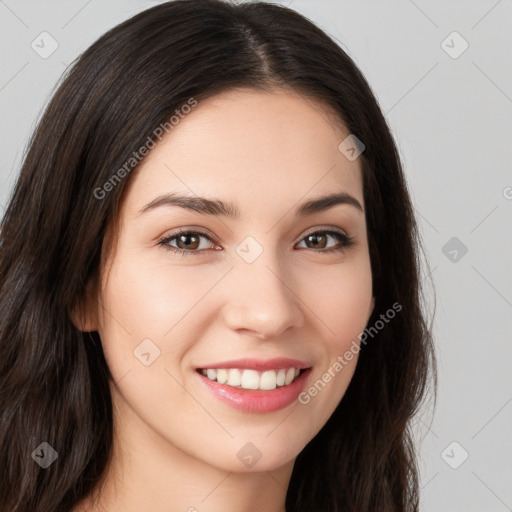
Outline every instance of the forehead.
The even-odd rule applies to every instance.
[[[280,203],[295,204],[302,198],[336,192],[345,192],[354,196],[363,204],[360,160],[349,161],[337,147],[350,133],[330,110],[319,102],[289,90],[277,89],[267,92],[244,89],[238,89],[225,92],[199,102],[188,114],[182,115],[166,137],[143,160],[132,177],[126,193],[126,200],[131,210],[143,207],[143,203],[159,194],[173,192],[230,199],[241,205],[242,215],[245,206],[258,206],[261,210]]]

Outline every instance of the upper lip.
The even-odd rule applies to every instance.
[[[311,364],[307,362],[295,359],[279,357],[281,358],[266,359],[268,360],[247,358],[213,363],[199,367],[199,369],[249,369],[260,371],[285,368],[284,369],[293,368],[306,369],[311,367]]]

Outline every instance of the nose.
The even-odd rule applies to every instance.
[[[224,319],[227,325],[231,330],[257,338],[264,339],[278,338],[287,330],[293,327],[299,327],[305,322],[302,309],[303,303],[296,290],[298,286],[291,274],[270,250],[266,249],[256,261],[250,264],[243,261],[237,261],[229,277],[229,293],[224,308]]]

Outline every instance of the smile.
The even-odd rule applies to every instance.
[[[272,369],[260,372],[252,369],[224,368],[214,369],[210,368],[206,369],[200,369],[201,373],[209,379],[225,385],[240,389],[253,390],[271,390],[289,385],[301,374],[301,369],[292,367],[288,368]]]
[[[197,367],[195,372],[204,388],[210,392],[216,399],[233,408],[248,413],[272,413],[283,409],[296,403],[299,395],[303,391],[312,369],[312,363],[305,361],[284,357],[279,357],[271,359],[241,359],[211,363],[206,363]]]

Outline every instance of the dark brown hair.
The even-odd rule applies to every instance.
[[[72,324],[70,313],[84,295],[88,281],[98,272],[107,230],[117,215],[128,175],[99,200],[93,191],[101,188],[180,106],[192,98],[199,101],[236,86],[264,90],[283,86],[328,106],[346,128],[366,145],[361,158],[375,308],[368,325],[373,325],[394,302],[404,307],[361,351],[352,383],[329,421],[297,457],[286,498],[286,511],[407,512],[418,511],[419,491],[416,453],[410,430],[411,419],[426,395],[431,375],[435,391],[435,362],[430,325],[423,310],[420,271],[421,242],[395,142],[372,91],[353,61],[332,39],[303,16],[285,7],[262,2],[233,5],[217,0],[179,0],[158,5],[135,16],[106,33],[77,59],[53,96],[31,140],[1,226],[0,273],[0,459],[0,512],[68,512],[98,484],[107,467],[113,442],[113,422],[108,369],[97,332],[83,333]],[[43,440],[56,449],[59,458],[47,469],[42,469],[30,455]]]

